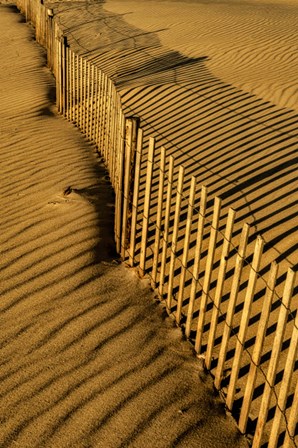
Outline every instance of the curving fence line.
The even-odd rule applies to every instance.
[[[295,272],[289,268],[280,285],[277,263],[263,263],[264,240],[259,236],[255,239],[249,237],[249,226],[235,227],[236,211],[230,207],[227,216],[221,216],[221,198],[214,198],[213,214],[207,213],[208,193],[204,186],[197,188],[198,182],[195,177],[187,179],[183,165],[176,165],[174,156],[167,157],[165,148],[157,146],[154,137],[145,138],[137,117],[126,116],[118,93],[113,83],[99,67],[71,50],[53,15],[52,7],[35,0],[18,0],[17,5],[34,27],[37,41],[47,49],[48,63],[56,78],[56,99],[59,112],[78,127],[96,147],[105,161],[115,193],[115,240],[118,253],[131,266],[137,266],[141,276],[147,275],[158,297],[164,301],[168,312],[184,330],[186,336],[194,345],[196,353],[214,377],[214,386],[220,393],[236,419],[241,433],[252,434],[251,443],[253,448],[282,446],[286,448],[298,446],[297,428],[298,410],[298,312],[294,298]]]

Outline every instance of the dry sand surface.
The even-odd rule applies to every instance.
[[[159,447],[234,448],[247,446],[244,439],[238,435],[234,422],[225,415],[222,403],[213,395],[210,378],[206,377],[193,357],[190,347],[181,337],[181,332],[163,315],[161,307],[155,303],[146,282],[138,279],[134,272],[115,262],[113,240],[113,195],[102,162],[96,158],[92,148],[71,125],[57,115],[53,102],[54,81],[45,65],[45,53],[34,41],[32,32],[13,7],[0,6],[0,13],[0,131],[0,195],[1,201],[0,230],[0,344],[0,422],[0,446],[25,448],[42,447],[74,448],[83,447]]]

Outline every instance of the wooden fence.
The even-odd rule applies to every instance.
[[[228,410],[232,412],[242,433],[253,433],[252,446],[257,448],[268,442],[268,447],[297,447],[298,387],[297,353],[298,347],[298,315],[293,298],[295,274],[290,267],[283,283],[278,282],[278,264],[264,262],[264,242],[261,236],[251,238],[248,224],[236,224],[236,211],[231,208],[225,216],[221,215],[221,198],[208,198],[207,189],[202,185],[198,189],[198,180],[186,174],[183,165],[177,165],[173,156],[167,156],[165,148],[158,146],[154,138],[144,136],[137,117],[128,117],[124,114],[119,94],[112,82],[96,64],[72,51],[55,20],[52,9],[34,0],[18,0],[18,6],[35,27],[37,40],[47,48],[49,65],[55,74],[58,111],[81,130],[89,140],[95,144],[105,161],[115,193],[115,239],[118,253],[132,266],[137,267],[141,276],[147,275],[155,292],[164,303],[169,313],[183,329],[186,337],[193,343],[197,354],[214,377],[214,385],[224,398]]]

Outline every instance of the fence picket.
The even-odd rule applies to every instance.
[[[274,386],[279,357],[282,346],[289,309],[291,301],[295,278],[295,274],[293,270],[289,268],[287,275],[282,302],[279,314],[273,345],[266,378],[265,386],[262,397],[259,413],[257,424],[253,440],[252,448],[259,448],[261,445],[262,437],[267,418],[272,390]]]
[[[138,128],[137,146],[136,151],[135,170],[134,187],[132,207],[131,230],[130,239],[129,262],[130,266],[134,266],[135,257],[136,237],[137,215],[138,211],[139,193],[139,185],[140,181],[141,165],[143,145],[143,130]]]
[[[201,253],[202,247],[204,228],[206,210],[207,198],[207,188],[203,185],[201,188],[201,193],[199,213],[198,219],[197,232],[195,251],[194,265],[192,275],[192,281],[191,285],[190,298],[187,312],[187,316],[185,333],[187,338],[190,338],[191,327],[193,316],[194,306],[196,295],[197,289],[197,285],[199,278],[199,273]]]
[[[250,228],[248,224],[245,223],[242,230],[238,251],[236,258],[233,278],[230,295],[228,303],[227,315],[225,321],[223,333],[220,350],[218,358],[218,363],[215,375],[214,386],[219,390],[221,384],[228,347],[228,344],[230,336],[233,320],[239,289],[242,272],[243,264],[246,252],[248,237]]]
[[[153,265],[151,275],[151,285],[154,289],[156,286],[157,271],[158,267],[160,246],[161,229],[162,221],[163,208],[164,196],[165,168],[166,158],[166,152],[164,146],[161,149],[160,161],[159,176],[159,183],[158,198],[157,209],[156,226],[155,239],[153,253]]]
[[[171,309],[174,277],[175,263],[176,259],[177,243],[178,237],[180,216],[183,186],[184,174],[184,169],[183,165],[180,165],[178,178],[176,198],[175,212],[173,228],[171,247],[171,251],[169,271],[169,275],[167,297],[167,305],[169,311]]]
[[[293,401],[288,420],[288,424],[287,425],[285,438],[283,446],[283,448],[291,448],[291,445],[294,446],[294,443],[291,442],[294,440],[295,434],[296,426],[298,422],[298,377],[297,379],[296,386],[294,394]]]
[[[265,295],[261,314],[253,352],[244,395],[238,426],[241,432],[245,433],[252,399],[257,375],[258,368],[259,366],[268,323],[269,319],[272,302],[274,295],[275,287],[278,271],[278,265],[273,261],[271,268]]]
[[[298,311],[295,317],[291,339],[287,357],[284,369],[283,376],[278,397],[274,418],[272,423],[272,427],[269,439],[268,448],[276,448],[277,446],[279,435],[279,430],[281,422],[282,417],[285,412],[289,389],[296,359],[298,344]]]
[[[230,208],[229,210],[223,244],[217,281],[214,300],[214,304],[212,314],[207,347],[205,362],[206,369],[210,369],[211,365],[213,348],[216,335],[216,329],[218,321],[219,312],[225,278],[226,273],[227,263],[232,235],[234,222],[236,213],[234,209]]]
[[[232,368],[226,401],[227,408],[231,410],[233,405],[235,395],[236,387],[240,366],[240,362],[242,354],[246,336],[252,302],[254,295],[261,259],[264,244],[264,240],[259,235],[256,242],[252,265],[250,272],[248,284],[244,301],[244,305],[242,313],[239,331],[237,338],[235,353]]]
[[[163,298],[164,290],[165,273],[167,256],[168,249],[169,229],[170,216],[171,208],[171,204],[173,185],[174,160],[173,156],[170,156],[169,161],[168,176],[167,174],[168,180],[167,191],[165,211],[164,226],[162,245],[161,267],[159,285],[159,294],[161,298]]]
[[[149,146],[147,166],[146,180],[145,195],[143,218],[142,230],[141,243],[140,260],[139,265],[141,275],[144,275],[145,271],[146,258],[147,248],[147,240],[149,221],[150,211],[151,191],[152,183],[153,167],[154,161],[155,141],[152,137],[149,140]]]
[[[191,232],[193,212],[194,206],[196,187],[196,178],[192,175],[191,182],[188,204],[188,208],[187,219],[185,229],[184,243],[181,269],[179,287],[177,301],[176,322],[179,323],[181,318],[182,307],[184,298],[184,293],[186,274],[188,262],[189,246]]]
[[[216,197],[215,196],[214,203],[214,209],[212,222],[211,226],[209,244],[206,264],[204,280],[203,284],[199,315],[197,327],[197,331],[195,343],[195,349],[197,353],[201,352],[202,343],[206,310],[209,293],[212,272],[214,259],[215,250],[217,238],[218,229],[220,212],[221,206],[221,199]]]

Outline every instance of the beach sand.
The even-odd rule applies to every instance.
[[[183,340],[181,330],[175,327],[153,295],[146,280],[140,280],[136,273],[118,262],[113,244],[113,194],[103,163],[96,155],[93,148],[73,126],[57,115],[54,103],[54,81],[46,66],[45,53],[35,41],[32,30],[13,7],[0,6],[0,13],[0,123],[1,129],[0,152],[0,201],[1,206],[0,223],[0,357],[0,447],[40,448],[119,447],[153,447],[239,448],[247,446],[245,440],[239,433],[233,420],[225,414],[223,403],[214,394],[211,380],[194,356],[190,344]]]

